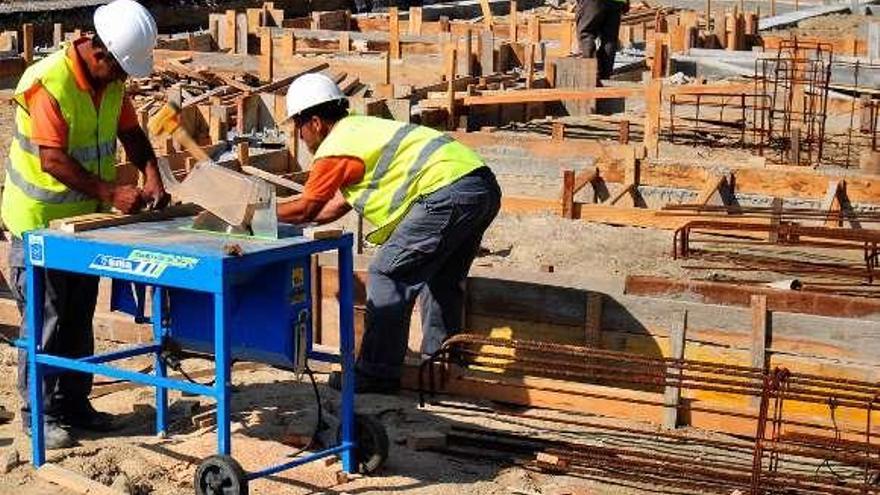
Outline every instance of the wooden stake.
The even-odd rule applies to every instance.
[[[493,27],[493,15],[490,7],[489,0],[480,0],[481,9],[483,18],[484,29],[492,31]]]
[[[422,7],[410,7],[409,12],[408,34],[413,35],[417,35],[417,36],[422,34],[422,20],[423,16],[422,11]]]
[[[464,44],[463,51],[465,75],[470,76],[475,76],[474,64],[473,41],[473,37],[471,29],[469,29],[465,33],[463,42]]]
[[[32,64],[34,60],[34,27],[32,23],[27,23],[22,25],[23,41],[22,48],[23,46],[22,57],[26,65]]]
[[[767,307],[767,295],[751,295],[752,320],[751,337],[751,367],[758,368],[767,371],[768,367],[767,351],[766,350],[768,344],[770,319]],[[760,402],[760,397],[752,397],[752,405],[757,406]]]
[[[237,26],[236,11],[231,9],[226,11],[226,15],[225,46],[222,48],[230,48],[230,53],[234,54],[237,53]]]
[[[296,38],[293,29],[285,29],[282,36],[281,49],[281,53],[282,57],[287,57],[296,54]]]
[[[594,349],[600,349],[602,344],[601,328],[603,304],[603,294],[596,292],[588,292],[586,299],[585,316],[585,346]]]
[[[525,68],[525,84],[527,90],[532,89],[533,79],[534,75],[535,51],[535,44],[530,43],[527,47],[526,53]]]
[[[272,82],[274,78],[274,58],[273,53],[274,49],[271,30],[270,28],[261,28],[261,33],[260,76],[261,81],[268,83]]]
[[[53,28],[53,47],[58,48],[64,40],[63,37],[63,25],[60,23],[54,23]]]
[[[246,140],[238,144],[238,158],[240,166],[243,167],[249,166],[249,144]]]
[[[573,35],[573,22],[568,19],[562,20],[561,28],[562,30],[560,39],[561,49],[560,56],[566,56],[571,55],[574,36]],[[633,26],[628,26],[631,30]]]
[[[484,76],[495,73],[494,50],[494,36],[492,32],[488,30],[483,30],[478,39],[478,49],[480,68],[480,74]]]
[[[453,130],[457,127],[455,103],[455,87],[454,82],[456,74],[457,58],[457,51],[452,44],[449,48],[448,65],[446,68],[447,86],[447,97],[448,119],[447,126],[449,130]]]
[[[569,219],[574,219],[574,190],[575,174],[574,170],[564,170],[563,173],[562,200],[562,217]]]
[[[383,84],[387,85],[391,85],[391,68],[390,55],[387,51],[384,55],[384,77]]]
[[[349,53],[351,49],[350,36],[350,32],[346,31],[339,32],[340,39],[339,40],[339,51],[343,53]]]
[[[626,145],[629,143],[630,129],[630,120],[623,120],[619,122],[619,127],[618,140],[621,145]]]
[[[773,17],[777,15],[776,8],[776,0],[770,0],[770,16]]]
[[[446,33],[450,32],[450,26],[449,17],[445,16],[441,16],[439,19],[439,31],[442,33]]]
[[[389,7],[389,52],[392,58],[397,59],[401,59],[399,20],[398,7]]]
[[[564,140],[565,126],[563,122],[552,122],[552,132],[551,139],[554,141],[560,142]]]
[[[681,424],[679,416],[681,401],[681,388],[677,386],[666,385],[664,393],[664,415],[663,424],[665,428],[672,429],[676,428]],[[672,326],[670,330],[670,358],[680,362],[684,359],[686,340],[688,311],[686,309]],[[680,375],[682,371],[680,367],[674,367],[668,372]]]
[[[517,29],[518,21],[517,17],[518,15],[517,4],[517,0],[511,0],[510,3],[509,17],[509,21],[510,31],[509,38],[512,43],[516,43],[518,40],[518,36]]]
[[[646,117],[644,128],[644,146],[648,156],[654,158],[658,156],[659,150],[660,115],[662,96],[662,80],[658,79],[653,79],[648,85],[646,95]]]
[[[540,20],[537,15],[532,14],[528,19],[528,33],[529,43],[536,44],[541,42],[540,25]]]

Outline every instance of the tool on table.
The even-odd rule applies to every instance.
[[[167,159],[159,159],[159,168],[166,191],[180,201],[195,203],[206,210],[196,218],[193,227],[197,229],[272,238],[278,238],[278,226],[276,212],[276,198],[273,186],[258,178],[243,174],[220,166],[196,143],[180,123],[180,108],[172,103],[168,103],[149,121],[148,130],[153,135],[169,135],[184,147],[198,162],[183,181],[178,181],[174,175]]]

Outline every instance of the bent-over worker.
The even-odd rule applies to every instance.
[[[47,227],[50,221],[99,211],[106,204],[124,213],[133,213],[147,204],[161,208],[167,200],[151,144],[139,126],[134,108],[124,91],[124,81],[128,75],[147,76],[153,71],[152,51],[158,34],[152,15],[134,0],[118,0],[97,9],[94,15],[95,36],[79,38],[25,70],[13,95],[16,105],[15,134],[11,144],[2,201],[2,220],[12,235],[10,250],[11,286],[20,310],[24,313],[26,295],[22,235],[28,231]],[[42,345],[45,352],[75,358],[93,354],[94,347],[92,323],[98,291],[98,278],[48,270],[45,279],[45,299]],[[44,377],[46,448],[53,449],[69,446],[73,441],[67,427],[104,431],[113,428],[112,416],[95,411],[88,398],[92,387],[92,375],[69,372]],[[116,140],[120,140],[130,160],[146,175],[143,189],[115,183]],[[19,390],[23,403],[22,421],[26,432],[30,433],[26,352],[19,352]],[[29,333],[24,322],[19,330],[23,339]]]
[[[465,279],[479,249],[482,236],[499,211],[501,192],[493,173],[473,151],[447,135],[426,127],[390,120],[348,114],[348,101],[331,79],[321,74],[309,74],[296,79],[287,92],[287,112],[299,128],[299,136],[314,155],[309,177],[301,198],[278,206],[279,220],[292,223],[314,222],[325,223],[338,219],[353,208],[376,227],[366,238],[381,247],[369,267],[365,331],[356,370],[356,391],[360,393],[395,393],[399,387],[403,361],[406,355],[411,313],[416,298],[420,293],[423,336],[422,354],[434,353],[445,339],[462,329]],[[330,386],[341,389],[341,375],[331,375]]]

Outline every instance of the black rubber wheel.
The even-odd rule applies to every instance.
[[[197,495],[248,495],[248,481],[244,470],[239,463],[229,456],[215,455],[204,460],[197,468],[194,479],[195,491]]]
[[[383,466],[389,455],[390,442],[383,424],[372,416],[368,415],[355,414],[355,433],[356,445],[354,451],[354,456],[356,468],[360,474],[373,474]],[[337,442],[342,442],[342,428],[340,423],[337,433]]]

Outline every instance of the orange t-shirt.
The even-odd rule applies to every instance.
[[[360,158],[347,156],[319,158],[312,165],[302,196],[303,200],[326,202],[333,198],[338,189],[359,182],[365,174],[365,164]]]
[[[68,140],[68,126],[57,102],[42,85],[37,84],[24,94],[31,117],[32,132],[31,141],[40,146],[55,148],[66,148]],[[86,76],[84,64],[75,48],[79,44],[88,40],[88,38],[81,38],[73,43],[68,50],[67,56],[73,61],[72,67],[77,86],[82,90],[90,93],[97,109],[103,96],[103,89],[95,90],[90,84]],[[123,100],[118,126],[119,131],[130,131],[139,125],[136,112],[130,98],[126,95]]]

